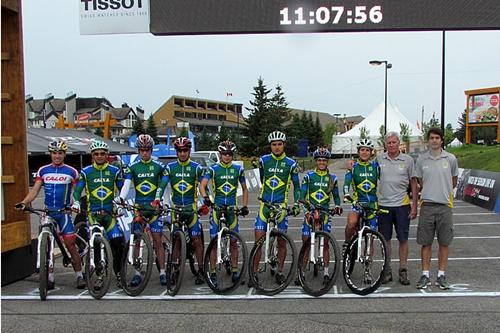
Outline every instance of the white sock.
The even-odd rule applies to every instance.
[[[329,272],[328,267],[325,267],[324,272],[324,276],[329,276]]]
[[[160,275],[162,275],[166,274],[165,269],[160,269]]]
[[[423,270],[422,273],[422,275],[426,275],[424,276],[429,277],[429,270]]]
[[[83,275],[82,271],[77,271],[79,272],[75,272],[76,274],[77,279],[78,277],[82,277],[83,279]]]
[[[49,273],[48,276],[48,280],[52,282],[54,282],[54,273]]]
[[[445,275],[445,271],[439,270],[438,273],[438,277],[443,276]]]

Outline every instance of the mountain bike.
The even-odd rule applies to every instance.
[[[303,244],[299,253],[297,269],[298,279],[304,291],[308,294],[314,296],[321,296],[328,292],[333,286],[337,278],[340,267],[341,256],[337,241],[330,233],[323,230],[323,222],[325,215],[330,216],[335,215],[335,210],[331,209],[327,209],[320,205],[313,205],[303,201],[299,201],[305,206],[308,211],[306,214],[306,221],[310,227],[310,236]]]
[[[198,270],[195,265],[195,259],[194,248],[192,245],[187,223],[189,222],[189,217],[199,212],[192,212],[192,206],[182,206],[178,205],[174,206],[165,205],[163,210],[170,213],[175,216],[175,219],[169,223],[167,228],[162,237],[162,241],[165,251],[167,283],[167,294],[173,296],[177,294],[181,286],[186,260],[188,260],[191,271],[194,275],[198,275]],[[203,245],[203,231],[202,229],[201,239]]]
[[[208,286],[217,294],[226,294],[234,290],[239,286],[246,271],[247,260],[248,256],[245,242],[237,232],[229,229],[229,221],[228,214],[234,214],[233,223],[237,223],[237,216],[241,213],[237,207],[229,206],[218,206],[214,204],[212,207],[215,211],[218,218],[218,224],[219,230],[216,237],[212,238],[205,253],[204,262],[205,271],[204,275]]]
[[[377,222],[375,217],[380,214],[389,212],[385,210],[371,208],[368,203],[358,202],[350,198],[346,198],[346,201],[350,202],[358,213],[357,232],[348,242],[343,257],[343,274],[347,285],[352,292],[359,295],[367,295],[377,290],[381,283],[383,272],[389,264],[389,258],[387,252],[387,245],[385,239],[377,230]]]
[[[25,206],[22,210],[39,216],[39,229],[38,238],[37,259],[36,268],[39,273],[39,288],[40,298],[43,302],[47,298],[48,284],[48,277],[49,271],[53,271],[54,267],[54,255],[55,243],[59,247],[63,260],[63,266],[68,267],[72,262],[71,256],[65,246],[58,229],[58,223],[48,214],[53,213],[69,213],[72,211],[68,208],[64,208],[55,210],[41,209],[37,209]],[[86,231],[86,226],[84,222],[79,222],[75,227],[76,240],[75,244],[80,257],[83,258],[86,254],[89,248],[87,240],[85,237]],[[17,209],[23,206],[16,206]],[[82,265],[84,261],[81,259]]]
[[[122,207],[130,211],[135,215],[131,225],[131,233],[129,241],[125,249],[123,259],[120,275],[123,289],[129,296],[136,296],[143,292],[149,281],[152,272],[153,260],[155,256],[151,232],[149,225],[150,221],[153,217],[147,218],[141,213],[146,212],[153,212],[158,215],[162,213],[160,209],[156,210],[149,208],[141,208],[138,206],[123,203],[116,206]]]
[[[89,250],[86,257],[86,263],[85,267],[87,288],[92,297],[96,299],[101,299],[107,292],[111,283],[113,266],[113,256],[109,242],[106,237],[106,232],[104,227],[97,223],[89,225]],[[101,210],[102,211],[88,212],[86,213],[95,216],[103,216],[108,215],[117,216],[116,214]]]
[[[293,242],[288,235],[278,230],[277,225],[283,216],[283,214],[290,215],[290,209],[286,208],[279,204],[269,202],[260,197],[259,200],[269,209],[269,216],[266,222],[266,233],[256,241],[250,253],[249,260],[249,275],[250,285],[263,294],[268,295],[273,295],[278,293],[285,289],[290,283],[294,276],[297,266],[297,256],[295,247]]]

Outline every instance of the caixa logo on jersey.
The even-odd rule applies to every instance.
[[[103,34],[126,33],[134,33],[149,32],[149,0],[80,0],[80,34]]]

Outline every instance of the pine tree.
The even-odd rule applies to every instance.
[[[466,110],[464,110],[461,115],[459,119],[458,117],[458,125],[459,125],[454,134],[455,137],[462,142],[466,141],[465,140],[466,126]]]
[[[401,140],[406,146],[406,151],[409,152],[410,150],[410,138],[411,134],[412,134],[408,124],[402,123],[400,123],[400,136]]]
[[[155,143],[155,144],[159,143],[158,133],[153,117],[153,115],[150,115],[147,122],[147,127],[145,131],[145,133],[150,135],[153,139]]]
[[[291,118],[290,110],[288,108],[288,104],[284,93],[281,86],[278,84],[275,89],[276,92],[270,100],[268,124],[270,124],[272,128],[269,129],[272,131],[276,130],[281,131],[285,131],[285,125]]]
[[[370,139],[369,133],[370,131],[365,127],[367,126],[362,126],[364,127],[360,127],[360,139]]]
[[[317,146],[321,147],[325,146],[326,141],[324,139],[324,132],[321,125],[319,118],[319,114],[317,112],[314,126],[314,135],[316,140]]]
[[[134,124],[132,130],[132,134],[136,134],[137,135],[145,133],[145,131],[143,125],[143,120],[137,118],[137,120]]]
[[[214,138],[213,140],[213,136],[208,133],[205,127],[204,126],[200,134],[197,138],[196,146],[197,150],[213,150],[216,148],[216,144]]]

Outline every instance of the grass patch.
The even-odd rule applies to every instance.
[[[461,147],[451,148],[447,148],[448,151],[456,156],[458,161],[458,166],[461,168],[482,170],[500,172],[500,145],[492,146],[475,145],[469,144]]]

